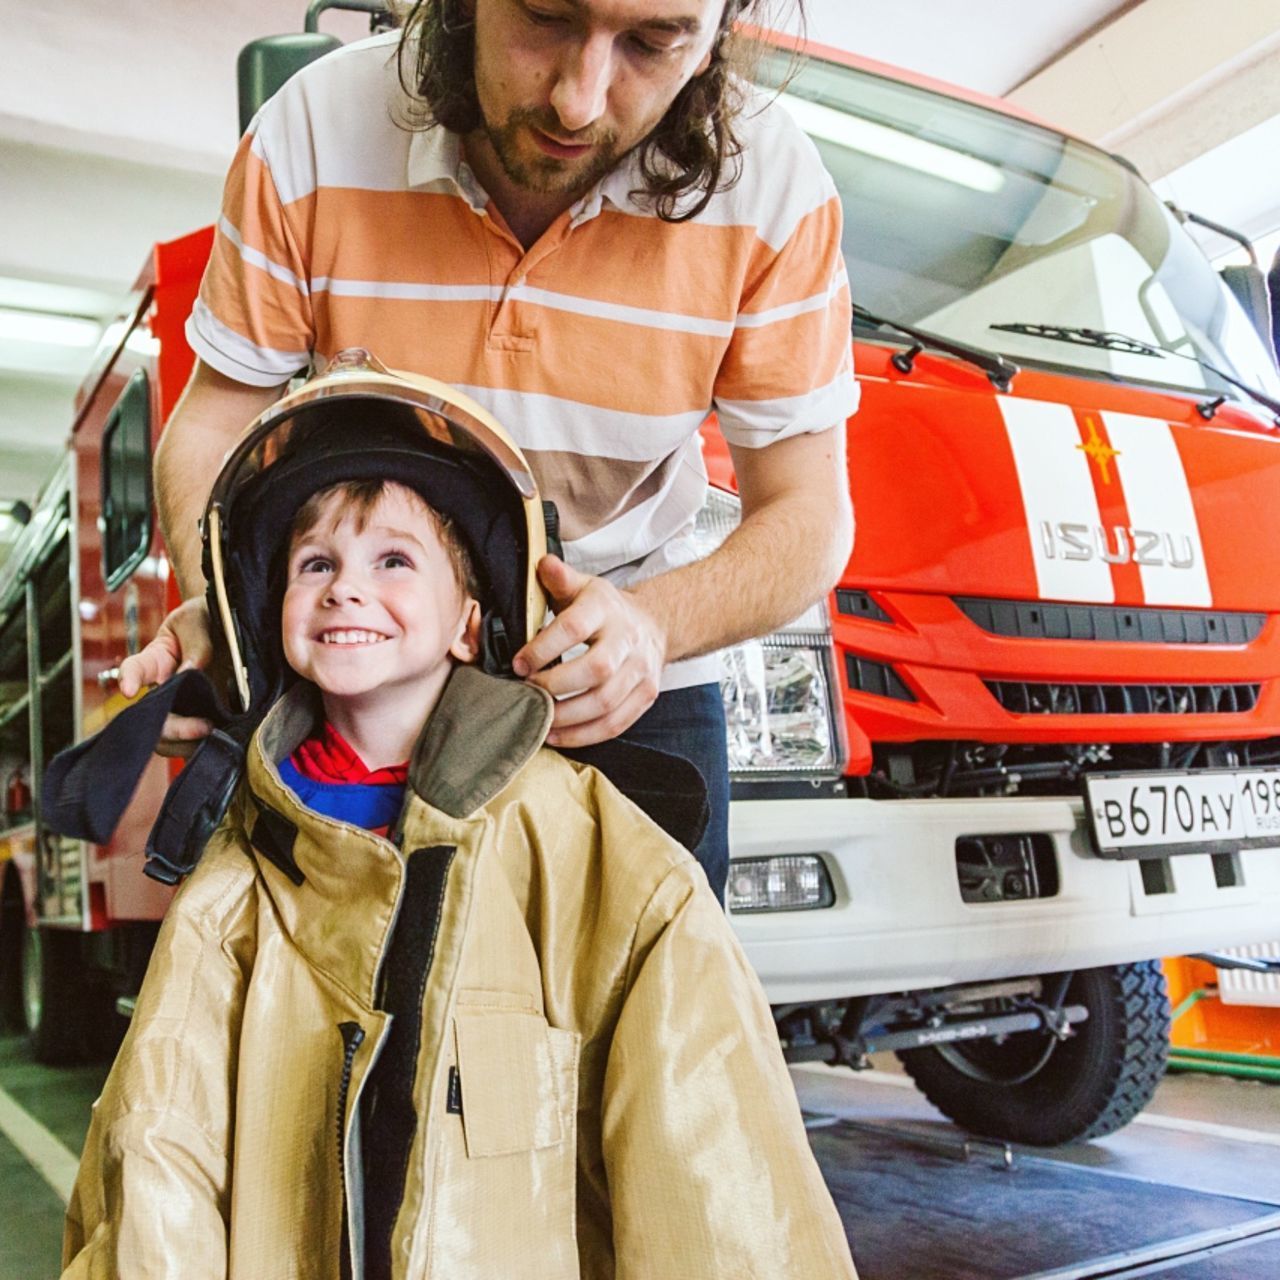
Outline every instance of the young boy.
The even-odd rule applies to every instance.
[[[271,408],[230,455],[210,502],[205,531],[214,612],[248,717],[264,711],[227,815],[167,914],[128,1036],[95,1110],[66,1224],[66,1277],[352,1277],[469,1280],[726,1280],[854,1277],[845,1235],[809,1149],[766,1001],[695,861],[596,769],[543,746],[552,704],[543,690],[492,674],[542,621],[534,567],[543,548],[542,509],[518,452],[479,407],[438,385],[388,374],[361,355],[343,354],[327,373]]]

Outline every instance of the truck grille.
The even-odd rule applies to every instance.
[[[915,702],[916,698],[892,666],[851,653],[846,653],[845,660],[847,678],[850,690],[908,702]]]
[[[1093,684],[986,681],[986,686],[1005,710],[1018,715],[1144,715],[1233,714],[1251,712],[1257,703],[1261,687],[1258,683],[1224,684]]]
[[[1019,638],[1175,644],[1247,645],[1258,637],[1267,619],[1266,613],[1254,613],[1045,603],[986,598],[956,597],[955,604],[979,627],[992,634]]]
[[[874,601],[867,591],[840,588],[836,590],[837,612],[844,616],[851,616],[884,623],[892,623],[890,615]]]

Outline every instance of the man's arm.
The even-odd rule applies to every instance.
[[[184,601],[203,594],[205,584],[201,567],[201,547],[198,526],[214,480],[229,449],[253,419],[280,397],[285,385],[266,388],[239,383],[198,360],[191,378],[160,439],[154,465],[157,508],[168,554]]]
[[[154,474],[157,507],[167,553],[184,602],[168,616],[152,642],[120,665],[119,688],[129,698],[146,686],[163,682],[182,666],[205,667],[210,657],[209,625],[203,598],[204,585],[198,525],[214,479],[226,453],[250,421],[278,398],[284,386],[265,388],[241,384],[197,360],[194,372],[162,435],[155,455]],[[205,722],[171,716],[164,736],[177,742],[202,737],[209,731]]]
[[[703,560],[620,591],[602,579],[582,574],[549,556],[539,572],[556,606],[558,617],[517,655],[517,667],[535,673],[532,680],[559,698],[550,742],[572,747],[605,740],[627,729],[656,699],[663,664],[711,651],[769,631],[793,619],[832,588],[847,560],[852,543],[853,521],[845,463],[844,424],[822,433],[798,435],[757,450],[731,446],[742,502],[742,523],[715,553]],[[588,652],[560,666],[542,669],[570,648],[585,641]]]
[[[661,623],[669,639],[667,661],[697,656],[771,631],[792,620],[833,588],[847,562],[852,548],[854,523],[845,463],[844,424],[826,432],[795,436],[759,450],[730,446],[742,503],[742,523],[714,554],[697,563],[636,585],[631,592]]]

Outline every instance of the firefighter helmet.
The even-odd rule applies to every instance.
[[[448,386],[425,377],[388,370],[363,349],[339,351],[323,371],[266,409],[250,426],[228,454],[208,500],[202,523],[204,566],[214,638],[226,647],[243,711],[262,714],[289,681],[280,639],[280,616],[289,529],[298,510],[316,492],[342,482],[381,479],[406,484],[453,522],[472,554],[481,585],[483,666],[492,673],[509,674],[511,657],[541,626],[547,605],[535,569],[548,546],[548,531],[555,547],[554,508],[541,502],[528,463],[500,425],[478,404]]]

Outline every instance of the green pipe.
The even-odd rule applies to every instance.
[[[1173,1046],[1170,1053],[1190,1058],[1237,1063],[1243,1065],[1251,1065],[1280,1070],[1280,1056],[1249,1054],[1231,1051],[1202,1049],[1180,1046]]]
[[[1280,1066],[1264,1067],[1201,1059],[1184,1059],[1178,1054],[1171,1054],[1168,1064],[1169,1069],[1175,1071],[1191,1071],[1256,1080],[1280,1083]]]
[[[1171,1021],[1176,1022],[1199,1001],[1217,993],[1207,988],[1200,988],[1189,993],[1171,1012]]]
[[[1174,1070],[1192,1070],[1241,1078],[1280,1082],[1280,1056],[1248,1054],[1221,1050],[1211,1050],[1174,1046],[1170,1051],[1168,1066]],[[1171,1012],[1171,1022],[1176,1022],[1201,1000],[1217,995],[1216,989],[1200,988],[1189,993]]]

